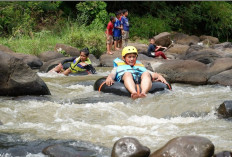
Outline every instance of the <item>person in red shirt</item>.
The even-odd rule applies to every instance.
[[[113,55],[112,54],[114,53],[111,52],[113,41],[113,31],[114,27],[115,17],[110,17],[110,20],[108,24],[107,23],[107,28],[105,33],[106,35],[106,37],[107,41],[106,39],[107,47],[107,54]]]

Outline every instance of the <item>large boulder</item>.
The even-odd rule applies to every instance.
[[[164,33],[161,33],[153,37],[155,39],[155,43],[158,45],[164,46],[167,47],[172,43],[171,38],[171,34],[167,32],[162,32]]]
[[[99,59],[96,58],[93,54],[89,54],[89,58],[91,61],[93,66],[96,67],[100,66],[100,63]]]
[[[122,138],[115,142],[113,148],[112,152],[111,157],[148,157],[150,154],[150,149],[147,147],[142,145],[137,139],[130,137],[124,137],[126,138]]]
[[[137,43],[129,43],[128,46],[132,46],[136,47],[136,48],[139,54],[140,53],[147,53],[148,47],[148,45],[147,44]],[[148,43],[149,43],[149,42],[148,41]]]
[[[0,51],[0,68],[1,66],[0,73],[0,95],[5,96],[9,96],[30,95],[49,95],[50,93],[49,89],[48,88],[44,82],[35,72],[31,70],[29,66],[24,63],[22,59],[17,58],[7,53]]]
[[[231,100],[229,101],[225,101],[219,106],[217,110],[219,117],[228,118],[232,118],[232,101]]]
[[[52,51],[47,51],[45,52],[44,52],[40,54],[39,55],[38,57],[44,62],[46,62],[50,60],[57,59],[55,58],[60,58],[64,57],[64,55],[58,52]]]
[[[80,55],[80,51],[76,48],[68,45],[58,43],[57,45],[56,43],[55,50],[56,52],[60,52],[63,51],[67,54],[71,56],[76,57]]]
[[[11,54],[17,58],[21,59],[32,69],[39,69],[43,64],[43,62],[36,56],[28,54],[16,53]]]
[[[201,37],[200,35],[200,40],[203,41],[207,41],[211,44],[218,44],[219,43],[219,39],[215,37],[203,35]]]
[[[232,58],[219,58],[214,61],[214,62],[209,68],[207,72],[208,78],[209,78],[215,75],[225,71],[228,70],[232,69]]]
[[[14,53],[14,51],[13,51],[9,48],[5,46],[0,44],[0,51],[10,53]]]
[[[188,45],[197,44],[200,40],[200,38],[194,35],[190,36],[182,33],[174,33],[172,36],[173,39],[176,44]]]
[[[215,49],[221,49],[222,50],[226,48],[232,48],[232,43],[230,42],[225,42],[220,44],[216,44],[212,47]]]
[[[183,59],[186,60],[195,60],[205,64],[209,64],[214,62],[217,58],[223,58],[215,52],[214,51],[206,50],[202,50],[200,51],[194,51],[185,55]]]
[[[197,136],[181,136],[183,137],[178,137],[171,140],[165,145],[161,148],[150,155],[150,157],[212,157],[214,154],[214,146],[212,142],[208,139],[203,137]]]
[[[153,69],[153,71],[163,74],[166,76],[166,79],[173,83],[184,83],[198,85],[206,84],[207,82],[207,66],[204,64],[197,61],[189,60],[170,60],[166,61],[167,60],[158,63],[156,62],[151,62],[151,66]]]
[[[208,81],[209,84],[218,84],[226,86],[232,86],[232,69],[226,71],[224,71],[216,75],[210,77]]]

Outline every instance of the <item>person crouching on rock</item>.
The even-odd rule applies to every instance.
[[[89,52],[88,48],[85,48],[81,50],[80,55],[78,58],[74,57],[70,59],[65,60],[61,63],[59,63],[56,67],[49,71],[50,72],[55,71],[53,72],[61,73],[65,75],[69,75],[71,73],[76,73],[88,71],[86,72],[94,74],[96,72],[95,68],[91,65],[91,62],[88,56],[89,56]],[[64,70],[63,64],[67,62],[71,62],[69,67]]]
[[[122,51],[122,60],[118,58],[117,58],[113,61],[114,63],[114,67],[110,74],[108,76],[106,80],[106,85],[110,86],[115,82],[113,81],[123,82],[128,91],[131,93],[131,98],[134,99],[146,97],[146,95],[151,88],[152,86],[152,80],[160,81],[167,84],[166,80],[159,74],[148,71],[141,62],[137,60],[138,54],[137,49],[133,46],[126,46]],[[136,90],[136,84],[140,84],[139,83],[141,84],[141,93],[137,93]]]
[[[155,43],[155,39],[153,38],[151,38],[149,39],[150,43],[148,47],[147,53],[149,57],[158,57],[160,56],[164,59],[168,59],[167,58],[163,52],[159,50],[162,49],[166,50],[167,48],[168,47],[156,46]]]

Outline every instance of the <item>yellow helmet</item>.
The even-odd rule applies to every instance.
[[[138,55],[138,53],[137,49],[133,46],[128,46],[124,48],[123,48],[122,52],[122,56],[123,58],[126,54],[135,53]]]

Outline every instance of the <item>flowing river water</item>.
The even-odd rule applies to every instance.
[[[96,79],[109,74],[111,68],[97,68],[98,74],[86,76],[65,76],[57,74],[37,73],[44,80],[51,92],[51,96],[32,96],[10,97],[0,97],[0,120],[4,124],[0,126],[0,133],[19,133],[23,135],[24,140],[49,139],[68,139],[88,141],[92,143],[111,148],[116,140],[123,137],[135,137],[144,145],[150,148],[152,153],[170,140],[178,136],[191,135],[197,135],[205,137],[211,140],[215,146],[215,152],[226,150],[232,150],[232,136],[231,132],[232,128],[232,122],[224,119],[217,118],[216,109],[223,101],[231,99],[232,92],[230,87],[215,85],[196,86],[180,84],[172,84],[173,91],[165,91],[153,94],[148,94],[147,98],[134,100],[126,97],[103,93],[93,90],[93,85]],[[40,154],[37,156],[44,156]]]

